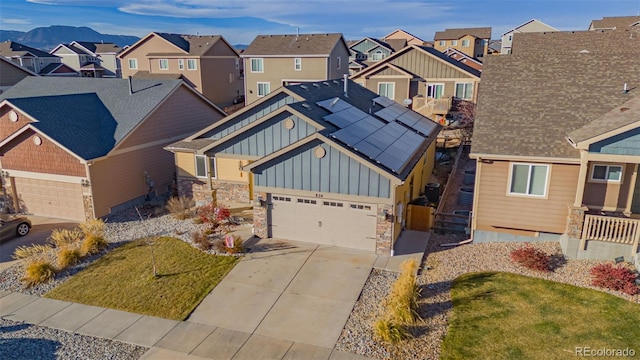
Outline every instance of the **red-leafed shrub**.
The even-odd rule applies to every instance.
[[[212,203],[204,205],[197,208],[197,214],[201,223],[206,223],[211,224],[211,227],[214,232],[225,230],[227,233],[233,228],[234,224],[231,220],[231,212],[229,208],[223,205],[219,205],[217,206]]]
[[[512,251],[510,255],[511,260],[523,266],[534,270],[546,272],[551,271],[551,256],[542,251],[531,246],[530,244],[526,243],[524,247],[521,247]]]
[[[591,269],[592,281],[592,285],[618,291],[631,295],[634,295],[640,293],[640,288],[635,283],[635,281],[638,276],[635,272],[628,268],[620,266],[614,266],[611,262],[597,265]]]

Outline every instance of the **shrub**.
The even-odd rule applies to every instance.
[[[51,234],[48,238],[49,243],[55,247],[60,249],[75,246],[81,242],[83,237],[83,234],[80,230],[76,229],[71,230],[67,229],[54,229]]]
[[[212,224],[214,231],[219,231],[219,227],[223,227],[227,233],[232,229],[234,225],[234,221],[232,221],[231,213],[229,208],[223,205],[216,205],[212,203],[198,207],[197,214],[199,218],[200,223],[207,223]]]
[[[35,244],[37,245],[25,246],[21,246],[17,248],[14,252],[13,257],[15,259],[36,259],[41,260],[45,259],[46,255],[52,251],[52,247],[47,245],[41,245]]]
[[[214,247],[214,243],[210,240],[205,232],[206,230],[202,232],[199,232],[195,231],[191,233],[191,236],[192,240],[196,247],[204,251],[206,251],[210,250]]]
[[[604,263],[595,266],[591,269],[592,281],[592,285],[622,292],[629,295],[634,295],[640,293],[640,288],[635,283],[635,281],[638,276],[635,272],[628,268],[621,266],[615,266],[610,263]]]
[[[211,223],[215,222],[216,218],[215,211],[216,207],[214,203],[210,203],[205,205],[204,205],[197,208],[196,212],[202,223]]]
[[[29,287],[50,281],[52,279],[55,277],[56,270],[54,266],[50,263],[46,261],[41,260],[31,262],[26,266],[25,271],[25,275],[23,279],[27,286]]]
[[[399,325],[388,319],[379,319],[374,325],[374,333],[381,341],[392,344],[395,344],[403,340],[410,338],[411,334],[407,330],[405,326]]]
[[[393,285],[390,293],[385,301],[385,307],[387,311],[387,315],[393,321],[397,323],[403,323],[414,324],[418,316],[417,311],[418,307],[417,303],[420,295],[419,289],[416,283],[416,278],[417,262],[414,260],[405,260],[401,265],[401,273],[399,277]]]
[[[92,235],[88,235],[83,239],[81,247],[81,253],[85,255],[94,254],[99,252],[108,246],[108,244],[104,238],[102,237]]]
[[[527,242],[524,247],[517,248],[510,253],[511,260],[525,267],[538,271],[547,272],[551,271],[551,256],[540,250],[533,247]]]
[[[105,224],[102,219],[90,219],[80,224],[79,226],[85,237],[91,235],[97,237],[104,237]]]
[[[69,266],[74,265],[81,259],[81,252],[76,248],[65,247],[67,248],[62,248],[58,251],[57,255],[58,265],[61,270]]]
[[[193,212],[192,210],[195,205],[195,202],[192,198],[184,196],[178,197],[173,197],[169,199],[167,203],[166,208],[173,217],[180,220],[184,220],[189,218],[193,216]]]

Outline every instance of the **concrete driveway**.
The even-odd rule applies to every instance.
[[[21,237],[16,237],[0,244],[0,270],[10,266],[16,262],[12,257],[12,256],[16,248],[20,246],[29,246],[35,244],[45,244],[53,229],[61,228],[70,229],[77,227],[78,223],[70,221],[46,217],[34,216],[26,216],[32,221],[32,227],[28,235]]]
[[[285,352],[292,345],[330,354],[376,261],[377,256],[371,253],[299,242],[265,239],[252,246],[251,253],[241,260],[191,314],[187,321],[224,329],[225,339],[206,339],[203,343],[224,342],[226,349],[218,348],[216,353],[222,358],[250,358],[270,352],[269,358],[279,358],[280,350]],[[237,339],[235,346],[229,339]]]

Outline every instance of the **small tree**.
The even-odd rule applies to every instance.
[[[136,210],[141,220],[143,226],[141,227],[143,233],[141,237],[145,243],[149,246],[151,255],[153,277],[156,278],[158,277],[158,274],[156,266],[155,256],[153,244],[154,245],[158,237],[152,235],[148,227],[148,221],[150,216],[145,220],[142,216],[137,206]]]

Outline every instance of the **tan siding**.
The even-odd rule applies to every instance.
[[[169,43],[167,41],[156,36],[152,36],[144,42],[139,44],[122,58],[122,70],[123,78],[134,75],[138,71],[150,71],[149,62],[147,59],[147,53],[175,53],[181,51]],[[132,70],[129,69],[128,59],[136,57],[138,64],[138,70]]]
[[[450,65],[430,55],[425,54],[417,50],[413,49],[406,52],[402,55],[396,58],[391,60],[391,63],[404,69],[408,69],[412,72],[424,78],[468,78],[469,75],[461,71],[454,68]]]
[[[159,146],[114,156],[96,162],[89,168],[94,200],[95,212],[96,217],[108,216],[110,208],[146,194],[145,173],[148,175],[148,179],[154,182],[155,188],[159,193],[166,193],[168,185],[173,182],[175,169],[173,154],[164,150]]]
[[[23,113],[7,105],[3,107],[0,111],[0,141],[3,140],[16,131],[32,121]],[[9,115],[13,109],[18,115],[18,121],[14,122],[10,120]]]
[[[243,80],[240,76],[240,70],[235,68],[235,58],[204,58],[200,60],[202,65],[201,74],[203,80],[202,91],[204,95],[222,107],[230,105],[237,96],[244,94],[244,87]]]
[[[42,145],[35,145],[33,139],[36,133],[32,130],[27,130],[14,139],[2,149],[2,168],[8,170],[17,170],[44,173],[84,177],[86,175],[85,166],[76,158],[60,147],[41,135]]]
[[[215,45],[210,48],[204,55],[205,56],[232,56],[236,57],[237,55],[235,51],[227,45],[224,41],[220,40],[218,41],[217,41]]]
[[[175,161],[177,170],[177,174],[180,178],[180,176],[195,177],[195,162],[194,153],[175,152]]]
[[[379,83],[391,82],[395,84],[394,95],[394,100],[399,103],[402,103],[403,100],[409,98],[409,79],[388,78],[382,77],[375,77],[369,79],[366,84],[368,89],[378,94]]]
[[[600,183],[587,180],[584,191],[583,204],[591,208],[603,209],[607,210],[626,209],[629,191],[634,185],[631,180],[635,164],[626,164],[623,169],[623,183]],[[587,178],[588,180],[591,176],[592,166],[590,163]],[[596,164],[608,164],[599,162]]]
[[[249,163],[247,160],[240,160],[228,158],[216,158],[216,163],[217,179],[220,180],[241,182],[248,183],[249,181],[249,177],[248,172],[240,171],[239,168]]]
[[[118,147],[119,149],[165,139],[197,131],[221,119],[222,115],[197,95],[193,93],[185,87],[181,86],[161,105],[122,143]]]
[[[575,165],[551,164],[550,169],[551,173],[548,191],[548,197],[544,199],[529,197],[507,196],[510,166],[508,161],[495,161],[491,164],[483,162],[478,187],[477,202],[474,206],[477,229],[491,229],[495,227],[556,233],[563,233],[565,229],[569,205],[573,203],[577,186],[579,166]]]
[[[3,61],[0,61],[0,86],[3,87],[8,86],[12,86],[16,84],[23,79],[28,76],[33,76],[28,73],[14,66]]]

